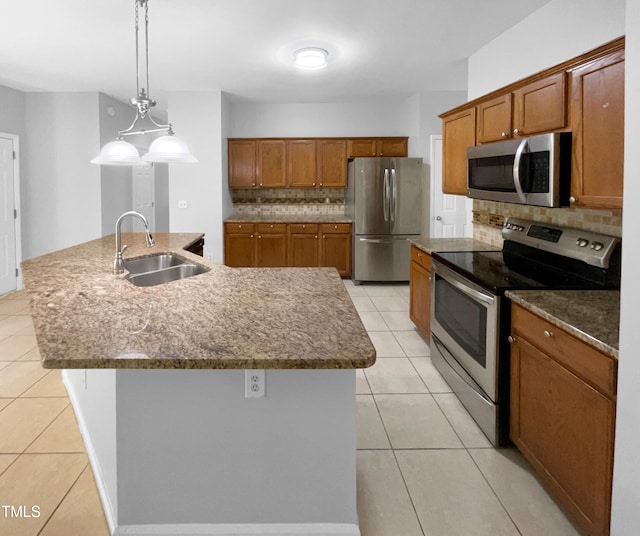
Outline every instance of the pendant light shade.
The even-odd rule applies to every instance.
[[[135,0],[136,69],[137,94],[135,98],[130,99],[131,104],[136,108],[136,115],[131,125],[126,129],[118,132],[116,141],[107,143],[96,158],[92,159],[91,163],[109,165],[143,165],[149,162],[197,162],[197,159],[190,154],[186,144],[181,140],[175,137],[171,124],[160,124],[156,123],[150,113],[151,108],[156,105],[156,101],[150,98],[148,92],[149,87],[148,36],[148,0]],[[151,144],[148,153],[141,159],[136,148],[131,144],[123,140],[124,136],[149,134],[158,132],[166,133]],[[146,72],[146,88],[140,87],[139,36],[139,7],[144,9],[144,53]],[[139,126],[137,121],[145,119],[149,120]]]
[[[106,165],[119,165],[124,166],[143,165],[147,163],[139,156],[138,151],[135,146],[123,140],[118,140],[108,143],[103,146],[98,156],[91,160],[91,163]]]
[[[182,140],[173,135],[165,135],[154,140],[149,149],[149,152],[142,156],[142,160],[149,162],[178,163],[193,163],[198,161],[194,156],[190,154],[187,144]]]

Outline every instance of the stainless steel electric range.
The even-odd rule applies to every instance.
[[[434,364],[491,442],[496,446],[508,444],[509,408],[509,364],[510,300],[504,296],[506,290],[524,290],[601,289],[620,288],[620,238],[561,226],[510,218],[503,227],[503,251],[433,252],[431,306],[431,355]]]

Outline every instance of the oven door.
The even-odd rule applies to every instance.
[[[432,278],[431,331],[462,368],[494,403],[498,401],[497,363],[499,344],[499,315],[500,301],[499,297],[482,288],[435,260],[432,265]]]

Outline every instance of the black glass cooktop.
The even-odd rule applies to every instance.
[[[580,289],[603,288],[600,284],[585,278],[580,274],[554,265],[555,258],[549,257],[546,263],[542,263],[535,260],[512,255],[501,251],[467,251],[463,252],[443,252],[433,253],[432,257],[477,284],[497,294],[502,294],[506,290],[549,289]]]

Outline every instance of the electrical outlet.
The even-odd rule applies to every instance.
[[[187,200],[179,200],[178,203],[178,208],[181,209],[187,209],[188,207],[188,205]]]
[[[266,387],[265,370],[261,369],[254,369],[250,370],[245,370],[245,398],[260,398],[265,396]]]

